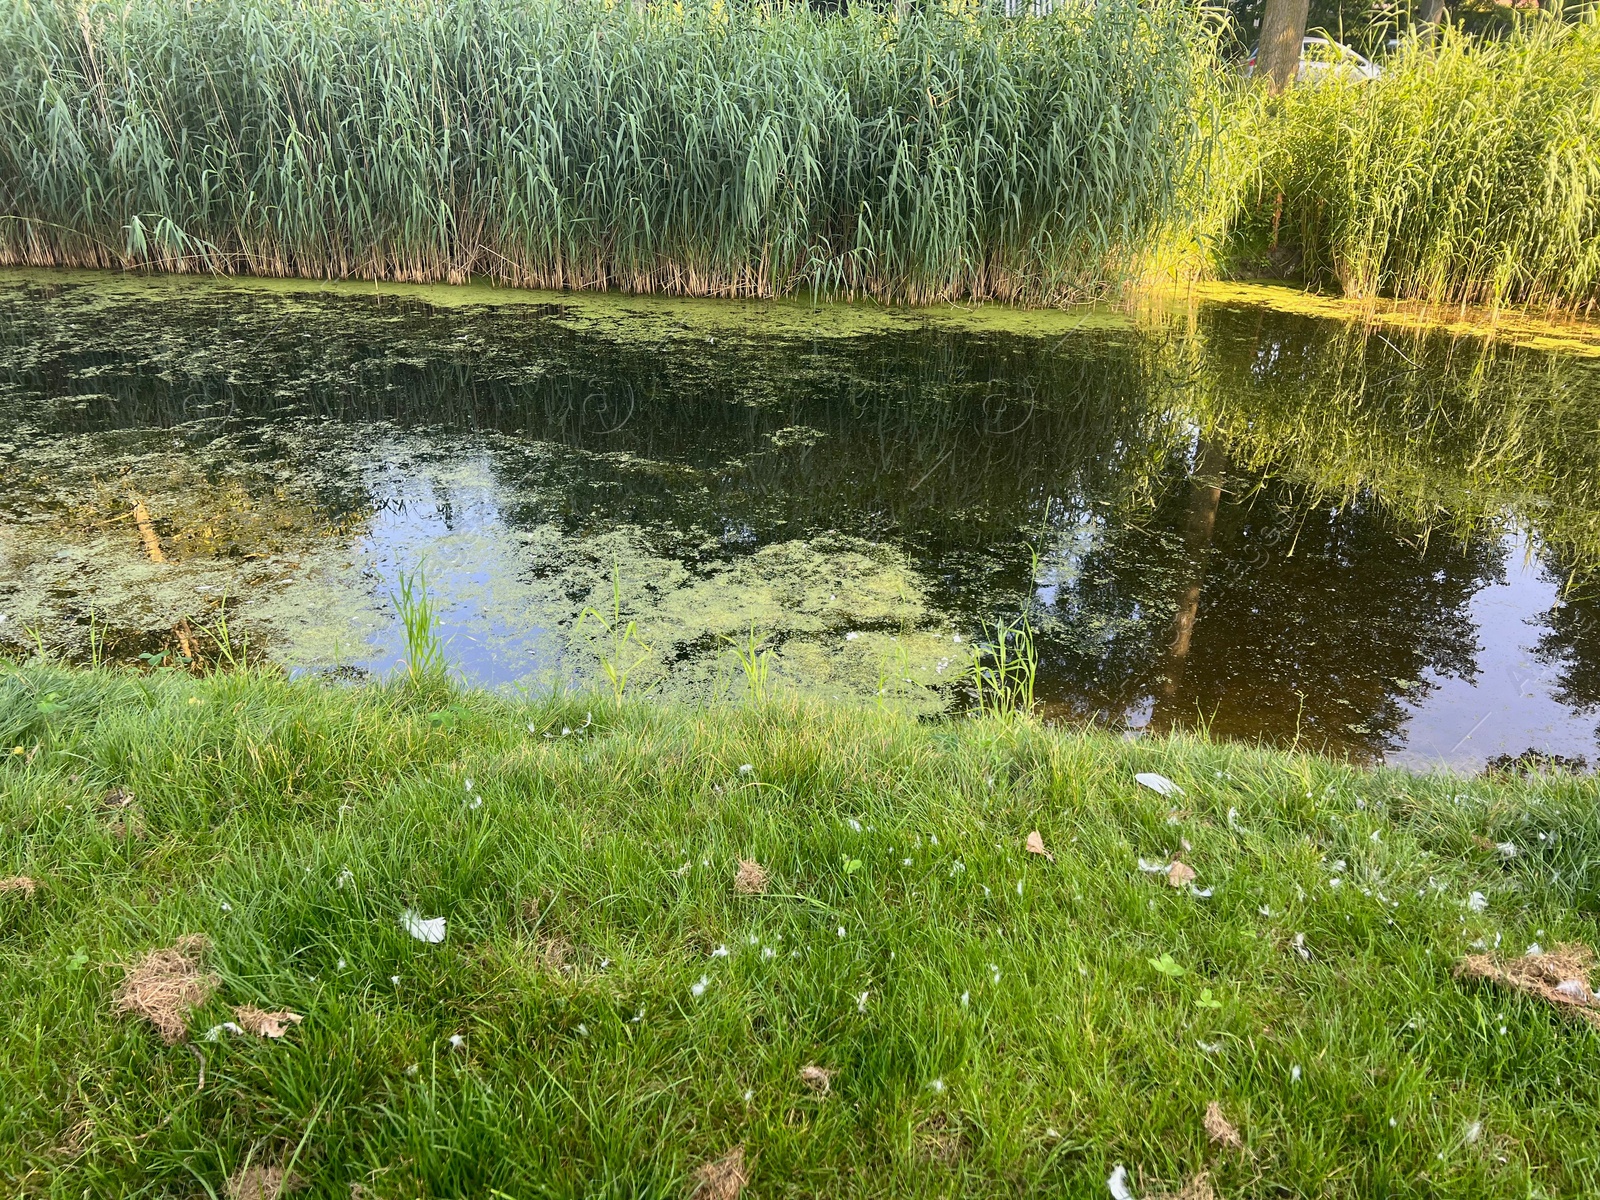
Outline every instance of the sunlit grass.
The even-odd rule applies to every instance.
[[[1377,81],[1327,79],[1295,87],[1273,102],[1245,94],[1224,140],[1222,175],[1247,180],[1239,222],[1245,243],[1258,253],[1276,239],[1297,253],[1306,277],[1334,282],[1348,295],[1417,298],[1440,304],[1516,305],[1593,314],[1600,305],[1600,24],[1593,9],[1576,24],[1542,17],[1522,23],[1506,38],[1472,38],[1451,27],[1433,42],[1408,39],[1384,61]],[[1232,211],[1235,196],[1223,195],[1223,210]]]
[[[1555,1195],[1593,1191],[1600,1083],[1595,1031],[1538,1003],[1453,980],[1451,965],[1477,941],[1519,954],[1530,942],[1595,941],[1596,784],[1564,777],[1515,784],[1360,772],[1315,759],[1183,739],[1137,744],[992,720],[927,726],[872,710],[800,708],[778,697],[751,709],[692,710],[329,687],[256,676],[131,675],[29,666],[0,679],[0,725],[9,754],[0,770],[0,875],[27,874],[37,892],[0,894],[0,973],[10,1032],[0,1056],[0,1175],[16,1193],[217,1193],[242,1162],[288,1162],[323,1195],[409,1196],[683,1194],[697,1166],[743,1144],[757,1195],[1101,1194],[1116,1162],[1151,1191],[1208,1171],[1223,1195]],[[246,1003],[305,1015],[282,1042],[233,1036],[166,1047],[151,1028],[111,1011],[123,964],[188,932],[207,935],[221,989],[188,1023],[196,1037]],[[1244,1153],[1209,1146],[1201,1118],[1212,1099],[1240,1129]],[[442,945],[414,941],[400,925],[403,910],[447,921]],[[1206,897],[1138,867],[1182,856]],[[732,885],[741,858],[765,865],[767,893],[742,895]],[[1169,800],[1134,783],[1135,771],[1161,771],[1185,790]],[[799,1077],[812,1064],[834,1072],[825,1097]],[[110,787],[132,791],[133,806],[101,811]],[[1035,829],[1055,861],[1023,849]]]

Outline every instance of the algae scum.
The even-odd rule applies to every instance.
[[[1329,749],[1364,759],[1467,765],[1528,749],[1592,757],[1600,718],[1600,607],[1588,599],[1600,547],[1600,363],[1468,339],[1399,335],[1233,303],[1142,316],[930,314],[457,293],[298,288],[20,273],[0,279],[0,503],[0,636],[14,651],[159,665],[245,654],[297,671],[343,676],[394,671],[405,650],[392,599],[402,576],[422,565],[454,669],[469,680],[497,687],[606,687],[601,663],[629,668],[628,691],[694,699],[748,696],[750,658],[766,663],[766,689],[948,712],[971,704],[970,667],[989,622],[1031,620],[1040,654],[1036,693],[1045,717],[1154,731],[1204,722],[1215,734]]]

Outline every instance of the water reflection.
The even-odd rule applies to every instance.
[[[0,406],[11,432],[3,453],[0,635],[20,644],[24,625],[64,652],[82,654],[91,607],[124,657],[167,643],[185,616],[202,625],[222,603],[274,658],[293,668],[390,669],[402,649],[386,600],[401,571],[425,559],[457,664],[482,683],[538,687],[593,680],[595,651],[576,621],[584,606],[609,604],[614,576],[652,651],[638,686],[686,696],[736,695],[741,684],[728,642],[753,632],[773,648],[779,686],[947,712],[965,703],[961,677],[979,619],[1030,609],[1041,635],[1039,689],[1048,716],[1159,731],[1203,721],[1218,735],[1318,746],[1366,758],[1470,764],[1498,752],[1593,753],[1599,643],[1587,581],[1599,556],[1594,364],[1470,342],[1373,336],[1337,323],[1217,306],[1130,328],[1045,337],[936,329],[773,336],[595,318],[580,303],[439,310],[406,299],[271,294],[186,283],[126,294],[34,277],[0,286]],[[144,500],[169,562],[150,563],[129,520],[131,497]]]

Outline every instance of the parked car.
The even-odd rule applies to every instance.
[[[1350,48],[1320,35],[1303,37],[1298,79],[1308,81],[1331,77],[1371,80],[1380,76],[1380,68]],[[1255,73],[1258,50],[1253,48],[1244,69],[1247,78]]]

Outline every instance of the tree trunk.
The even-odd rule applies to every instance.
[[[1424,38],[1430,40],[1435,36],[1438,28],[1446,16],[1444,0],[1423,0],[1421,6],[1421,33]]]
[[[1297,75],[1309,9],[1309,0],[1267,0],[1263,16],[1255,71],[1268,77],[1272,93],[1277,94],[1290,85]]]

